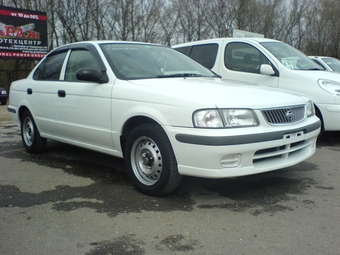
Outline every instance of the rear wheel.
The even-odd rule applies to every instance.
[[[44,150],[46,146],[47,139],[41,137],[33,118],[31,114],[27,109],[22,115],[21,120],[21,135],[23,143],[24,146],[27,151],[31,153],[35,153],[40,152]]]
[[[169,140],[163,129],[159,126],[151,124],[142,124],[134,129],[128,136],[125,153],[125,159],[128,170],[128,173],[135,186],[142,192],[148,195],[155,196],[162,196],[170,193],[176,190],[181,183],[182,177],[178,172],[176,159]]]

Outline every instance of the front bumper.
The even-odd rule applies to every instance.
[[[340,129],[340,105],[332,104],[318,104],[317,106],[321,112],[322,114],[324,125],[324,130],[327,131],[339,131]]]
[[[280,127],[276,127],[276,131],[266,132],[261,132],[249,134],[251,128],[228,130],[198,130],[198,134],[192,134],[193,129],[175,128],[170,128],[168,132],[176,157],[178,164],[178,169],[180,174],[208,178],[219,178],[234,177],[255,174],[279,169],[295,165],[315,154],[317,137],[320,131],[320,121],[314,116],[307,125],[296,125],[291,129]],[[226,135],[215,135],[230,132],[234,134]]]

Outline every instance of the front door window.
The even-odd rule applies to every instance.
[[[231,43],[227,44],[225,52],[224,61],[225,67],[230,70],[243,72],[254,73],[260,73],[260,66],[263,64],[270,64],[270,61],[257,49],[249,44],[236,42],[238,43]]]

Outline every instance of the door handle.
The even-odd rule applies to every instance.
[[[66,91],[62,90],[58,90],[58,97],[66,97]]]
[[[33,94],[33,90],[30,88],[27,89],[27,94],[29,95]]]

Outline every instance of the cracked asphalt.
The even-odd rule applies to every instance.
[[[150,197],[137,192],[125,173],[124,160],[49,140],[45,153],[29,155],[23,148],[20,136],[20,131],[9,118],[5,106],[0,106],[0,255],[22,254],[29,255],[64,254],[95,255],[194,254],[201,255],[244,254],[315,254],[340,255],[340,169],[340,132],[325,133],[318,141],[316,155],[295,166],[263,174],[231,179],[208,179],[185,177],[181,189],[175,194],[160,198]]]

